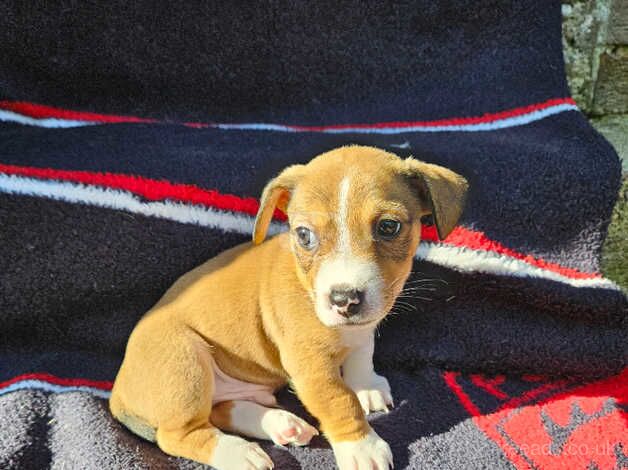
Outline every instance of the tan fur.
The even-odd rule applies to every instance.
[[[321,261],[331,254],[338,229],[334,222],[334,213],[339,203],[336,189],[344,176],[351,176],[347,222],[351,235],[351,249],[357,256],[377,262],[384,282],[382,317],[388,312],[407,278],[420,237],[420,216],[433,211],[442,237],[451,230],[460,212],[466,182],[453,172],[420,162],[404,161],[393,155],[374,148],[351,146],[323,154],[306,165],[294,165],[270,182],[264,192],[254,232],[254,244],[245,243],[223,253],[181,277],[137,325],[129,340],[124,360],[115,382],[110,403],[111,413],[133,431],[144,436],[152,428],[158,445],[168,453],[208,463],[216,442],[217,428],[229,429],[229,402],[212,406],[213,381],[212,357],[221,370],[237,379],[279,388],[290,381],[304,405],[319,421],[323,431],[332,442],[363,439],[370,429],[356,395],[343,381],[339,368],[348,352],[342,341],[341,329],[324,326],[315,313],[312,288]],[[320,251],[314,255],[299,247],[292,233],[283,233],[262,243],[276,205],[287,212],[292,230],[305,221],[322,236]],[[403,222],[402,232],[395,243],[373,242],[372,225],[381,216],[393,217]],[[456,195],[452,207],[437,199],[443,195]]]

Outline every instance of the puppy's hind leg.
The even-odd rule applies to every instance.
[[[305,421],[290,412],[276,408],[268,408],[252,401],[235,400],[219,403],[214,405],[210,419],[213,424],[223,430],[259,439],[272,440],[275,444],[282,445],[290,444],[300,446],[307,445],[314,436],[319,434],[317,430]]]
[[[208,422],[193,424],[189,427],[168,431],[161,427],[157,430],[157,441],[162,449],[169,454],[183,456],[208,464],[219,470],[268,470],[274,467],[273,462],[257,443],[249,442],[239,437],[225,434]]]
[[[153,421],[158,423],[155,436],[158,446],[167,453],[195,460],[212,466],[220,470],[267,470],[273,468],[273,463],[266,453],[255,443],[249,442],[239,437],[224,434],[210,422],[209,418],[212,410],[212,400],[214,385],[211,354],[204,342],[189,332],[183,332],[185,340],[179,342],[176,348],[171,348],[170,353],[162,358],[160,370],[162,374],[154,385],[159,392],[153,399],[154,416]],[[167,375],[162,371],[167,370]]]

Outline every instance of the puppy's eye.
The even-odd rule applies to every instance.
[[[376,230],[376,234],[378,238],[386,240],[391,240],[395,238],[399,233],[401,228],[401,223],[398,221],[390,219],[382,219],[377,223]]]
[[[318,241],[315,234],[309,229],[301,226],[302,227],[297,227],[295,231],[296,233],[299,244],[306,250],[311,250],[316,247]]]

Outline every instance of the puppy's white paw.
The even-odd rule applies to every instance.
[[[388,406],[394,407],[394,404],[389,383],[385,377],[373,373],[371,377],[367,381],[360,383],[348,383],[349,387],[355,392],[366,415],[373,411],[389,411]]]
[[[394,467],[392,453],[388,444],[383,440],[372,430],[365,438],[358,441],[353,441],[339,442],[332,445],[338,466],[340,470],[387,470]]]
[[[271,459],[261,448],[257,443],[250,442],[240,437],[222,434],[219,437],[210,462],[209,464],[219,470],[268,470],[273,469],[274,465]]]
[[[318,430],[300,418],[293,414],[284,410],[278,409],[274,409],[265,413],[261,423],[263,429],[271,438],[275,444],[282,445],[290,444],[300,446],[307,445],[314,436],[319,434]]]

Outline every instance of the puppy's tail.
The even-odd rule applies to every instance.
[[[109,407],[114,417],[123,424],[131,431],[146,440],[152,442],[156,442],[156,428],[152,427],[148,422],[137,416],[127,411],[115,393],[113,393],[109,401]]]

